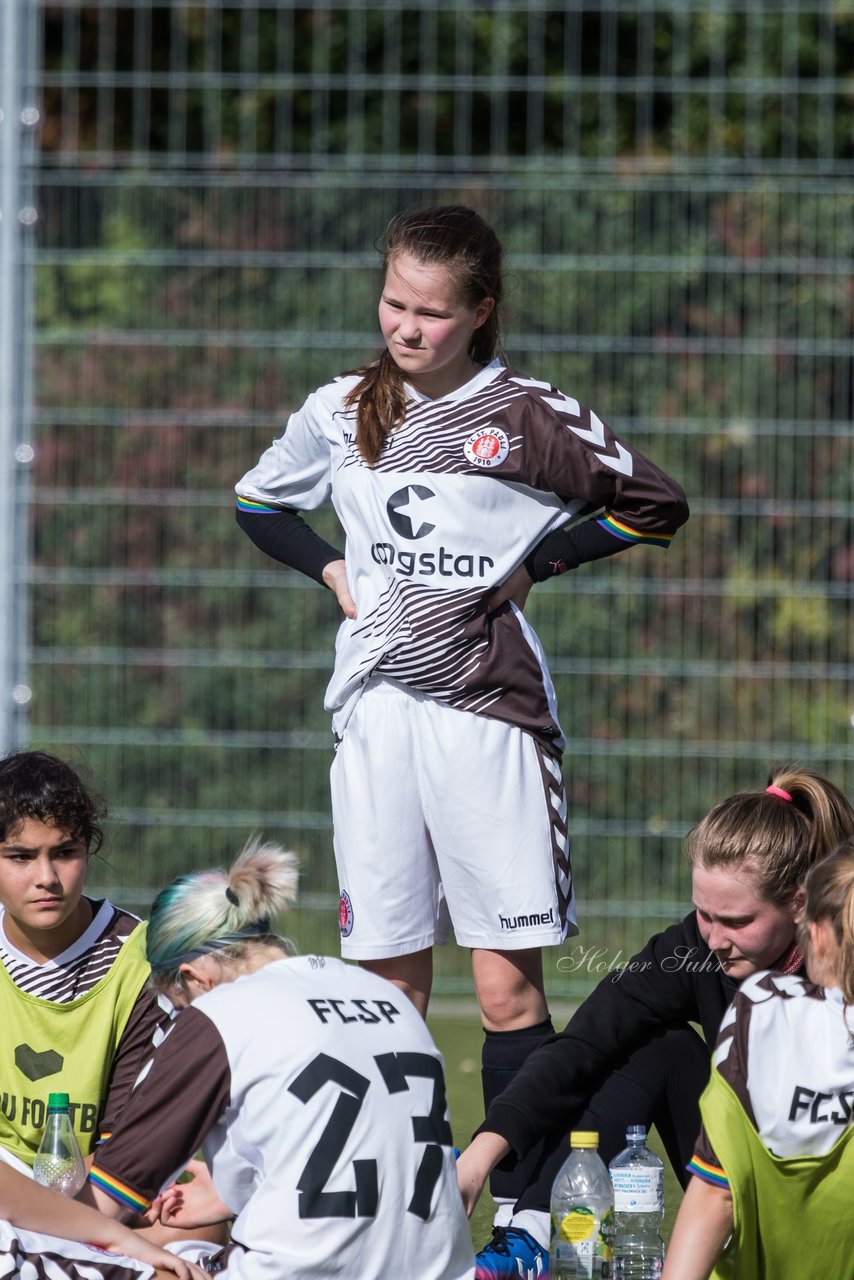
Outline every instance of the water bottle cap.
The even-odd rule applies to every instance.
[[[50,1093],[48,1099],[48,1110],[69,1110],[69,1095],[66,1093]]]
[[[590,1149],[594,1149],[598,1147],[599,1135],[597,1131],[572,1131],[570,1134],[570,1143],[573,1148]]]
[[[642,1125],[630,1125],[627,1129],[627,1142],[638,1142],[642,1143],[646,1141],[647,1131],[646,1126]]]

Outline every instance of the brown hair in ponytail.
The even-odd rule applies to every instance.
[[[472,333],[469,355],[476,363],[487,364],[500,350],[499,306],[503,292],[502,247],[497,235],[475,211],[463,206],[447,205],[406,211],[394,218],[377,244],[384,273],[395,255],[408,254],[424,265],[446,267],[462,297],[472,309],[486,298],[493,298],[495,305],[486,320]],[[347,407],[357,406],[357,446],[364,461],[373,466],[379,459],[389,436],[404,421],[406,402],[403,375],[387,349],[375,362],[359,370],[360,380],[346,398]]]

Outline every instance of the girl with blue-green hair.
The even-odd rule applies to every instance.
[[[222,1252],[201,1244],[196,1255],[228,1280],[252,1280],[287,1275],[290,1280],[339,1276],[342,1257],[360,1280],[415,1273],[423,1280],[474,1280],[474,1255],[456,1179],[441,1057],[414,1005],[383,978],[334,958],[295,955],[272,923],[295,898],[298,871],[294,854],[256,838],[245,847],[230,869],[184,875],[158,895],[150,916],[146,948],[154,985],[182,1010],[110,1140],[100,1148],[82,1196],[108,1215],[157,1212],[163,1224],[192,1228],[232,1219],[231,1242]],[[188,1184],[171,1180],[200,1147],[207,1163]]]
[[[190,1002],[197,979],[192,962],[206,955],[217,961],[224,971],[236,978],[269,952],[273,960],[293,951],[292,945],[273,931],[270,921],[295,901],[298,881],[296,856],[258,838],[251,838],[229,871],[209,870],[181,876],[159,894],[152,908],[147,930],[146,951],[154,985],[181,1006]]]

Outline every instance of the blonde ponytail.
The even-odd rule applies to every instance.
[[[757,879],[757,888],[764,898],[780,905],[791,900],[810,868],[854,831],[854,808],[836,785],[814,771],[788,763],[773,770],[765,790],[739,793],[717,804],[686,838],[685,853],[691,865],[750,871]]]
[[[276,844],[252,836],[228,871],[216,869],[181,876],[159,894],[152,907],[146,933],[147,958],[159,986],[166,987],[177,982],[180,965],[193,957],[209,952],[236,957],[252,942],[277,938],[271,931],[271,919],[295,901],[298,881],[297,857]]]

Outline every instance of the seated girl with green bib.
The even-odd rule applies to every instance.
[[[173,1012],[148,987],[143,922],[105,899],[96,900],[83,893],[90,860],[102,844],[103,803],[67,763],[46,753],[23,751],[0,760],[0,1021],[5,1029],[0,1046],[0,1159],[26,1172],[32,1165],[46,1118],[49,1093],[60,1091],[70,1094],[73,1126],[85,1157],[108,1135],[138,1076],[169,1023]]]

